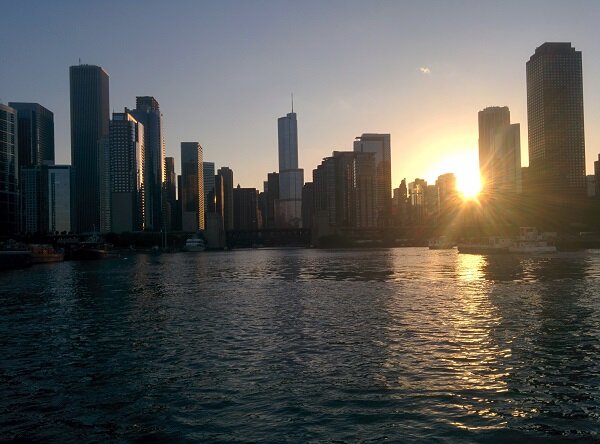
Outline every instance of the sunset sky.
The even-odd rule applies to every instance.
[[[110,109],[134,108],[136,95],[152,95],[159,101],[164,117],[167,156],[175,156],[178,171],[180,141],[198,141],[204,146],[204,160],[233,168],[235,184],[261,188],[268,172],[277,170],[277,118],[290,111],[290,93],[294,92],[294,108],[298,115],[299,166],[305,169],[305,181],[312,181],[312,169],[334,150],[351,150],[354,138],[364,132],[392,133],[392,183],[395,188],[404,176],[410,181],[419,176],[433,181],[439,174],[477,167],[477,112],[487,106],[509,106],[513,123],[521,123],[522,166],[527,166],[527,139],[525,62],[544,41],[570,41],[583,56],[587,172],[591,172],[600,151],[600,1],[361,1],[272,1],[138,1],[122,2],[28,1],[3,3],[1,20],[4,38],[0,41],[0,102],[19,101],[38,102],[55,113],[56,163],[70,163],[69,96],[68,67],[79,62],[102,66],[110,75]]]

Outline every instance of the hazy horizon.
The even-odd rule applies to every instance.
[[[204,148],[204,160],[233,168],[235,185],[261,188],[268,172],[277,171],[277,118],[291,111],[290,93],[294,92],[294,111],[298,114],[299,166],[305,170],[305,181],[312,181],[312,170],[334,150],[351,150],[354,138],[363,133],[390,133],[392,142],[392,184],[395,188],[405,176],[409,182],[420,176],[431,182],[440,174],[477,166],[477,112],[488,106],[509,106],[512,122],[521,124],[522,165],[528,165],[525,64],[538,46],[547,41],[566,41],[582,52],[586,138],[586,170],[591,173],[600,148],[600,84],[600,60],[595,29],[600,3],[592,1],[542,1],[496,3],[472,1],[448,2],[431,1],[414,3],[329,1],[297,4],[268,2],[180,2],[168,5],[152,1],[123,4],[111,1],[92,5],[66,1],[57,3],[38,2],[8,5],[3,9],[5,34],[16,38],[3,40],[0,102],[38,102],[55,113],[56,163],[70,163],[69,66],[81,63],[100,65],[109,73],[111,109],[116,112],[135,107],[135,96],[152,95],[159,101],[164,116],[166,155],[176,158],[176,170],[180,171],[180,141],[199,141]]]

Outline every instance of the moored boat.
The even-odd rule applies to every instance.
[[[51,245],[43,244],[30,244],[29,247],[31,259],[31,264],[46,263],[55,262],[59,262],[64,260],[64,252],[55,250]]]
[[[194,237],[187,239],[184,248],[183,246],[183,251],[188,252],[198,252],[205,251],[206,249],[206,245],[203,239],[197,238],[199,237],[194,236]]]
[[[505,254],[509,253],[509,249],[513,242],[511,239],[499,237],[489,237],[489,238],[477,241],[458,243],[458,252],[468,254]]]
[[[440,237],[432,239],[429,240],[428,245],[429,249],[434,250],[451,249],[455,246],[455,242],[449,239],[445,236],[440,236]]]
[[[557,249],[553,242],[543,235],[539,234],[536,228],[532,227],[521,227],[518,240],[517,239],[509,249],[509,253],[528,254],[538,254],[553,253],[557,251]]]

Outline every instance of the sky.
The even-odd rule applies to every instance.
[[[178,172],[180,141],[199,141],[204,149],[204,160],[234,169],[234,184],[261,189],[268,172],[277,171],[277,118],[291,111],[291,92],[298,121],[299,145],[299,167],[305,169],[305,181],[311,181],[312,170],[334,150],[351,150],[354,138],[365,132],[392,133],[392,185],[397,188],[402,178],[435,180],[439,174],[477,169],[477,112],[488,106],[509,106],[512,123],[521,123],[522,166],[528,165],[525,64],[538,46],[547,41],[568,41],[582,52],[583,61],[587,172],[591,173],[600,151],[600,36],[598,29],[600,0],[536,1],[453,1],[449,0],[379,1],[324,0],[318,1],[135,1],[0,1],[3,37],[0,41],[0,104],[11,101],[38,102],[55,113],[56,163],[70,163],[69,66],[82,62],[102,66],[110,75],[110,106],[115,113],[135,106],[136,95],[152,95],[159,101],[164,117],[166,155],[175,157]]]

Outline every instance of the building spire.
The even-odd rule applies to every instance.
[[[293,109],[293,91],[291,94],[291,110],[292,114],[294,112]]]

